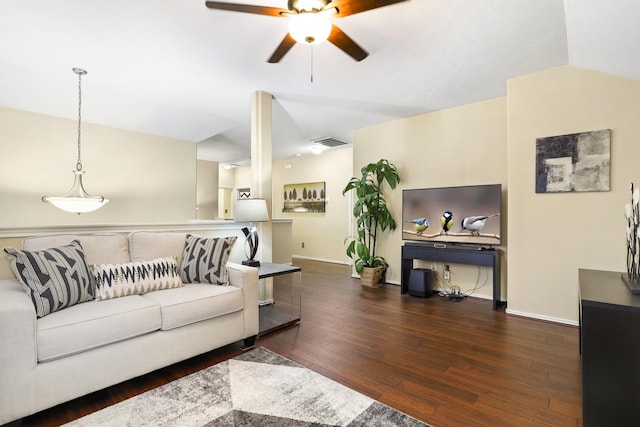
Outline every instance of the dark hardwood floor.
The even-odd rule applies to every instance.
[[[489,300],[468,298],[461,302],[445,301],[436,296],[426,299],[401,294],[398,286],[388,285],[375,289],[362,289],[358,281],[349,277],[349,267],[295,259],[295,264],[302,267],[302,320],[300,324],[259,338],[257,344],[291,359],[317,372],[434,426],[582,426],[581,370],[577,328],[506,315],[503,310],[493,311]],[[240,354],[240,342],[47,410],[23,420],[23,425],[36,426],[58,425]]]

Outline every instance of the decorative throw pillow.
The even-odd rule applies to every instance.
[[[140,261],[122,264],[108,264],[92,265],[90,269],[96,286],[96,300],[103,300],[138,294],[142,294],[153,291],[180,287],[184,286],[178,271],[176,257],[167,257],[159,258],[149,261]]]
[[[182,259],[182,263],[180,272],[183,282],[188,283],[207,283],[221,285],[228,285],[228,277],[226,265],[232,248],[237,238],[236,236],[231,236],[223,238],[202,238],[187,234]]]
[[[4,248],[5,253],[9,254],[12,270],[31,298],[36,310],[37,317],[41,318],[51,313],[76,304],[92,300],[94,296],[94,291],[84,253],[82,247],[78,241],[74,240],[69,245],[36,251],[24,251],[11,248]]]

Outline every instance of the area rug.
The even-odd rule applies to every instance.
[[[111,406],[67,424],[66,426],[263,426],[289,427],[294,426],[428,426],[420,421],[337,383],[269,350],[261,347]]]

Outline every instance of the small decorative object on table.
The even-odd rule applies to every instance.
[[[255,260],[258,248],[259,241],[257,229],[254,223],[269,221],[269,216],[265,199],[252,198],[244,199],[237,199],[234,209],[234,218],[236,222],[249,222],[250,226],[241,229],[246,237],[245,250],[247,258],[242,264],[254,267],[260,267],[260,261]]]
[[[638,231],[640,224],[640,188],[635,188],[632,182],[630,187],[632,195],[631,202],[625,206],[625,216],[627,220],[626,241],[627,239],[627,275],[623,274],[622,278],[633,294],[640,294],[640,285],[639,281],[640,275],[640,237]]]

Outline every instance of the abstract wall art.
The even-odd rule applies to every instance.
[[[601,130],[555,136],[536,138],[536,193],[579,192],[597,192],[610,190],[610,151],[611,129]]]

